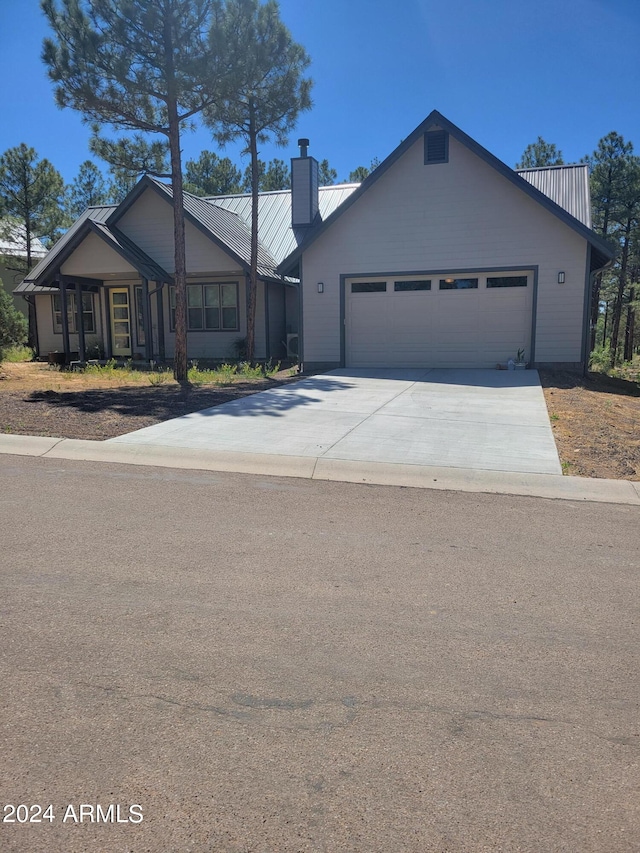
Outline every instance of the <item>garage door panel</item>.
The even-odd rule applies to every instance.
[[[436,276],[432,276],[432,290],[395,292],[393,278],[387,279],[386,292],[352,293],[349,280],[346,284],[346,362],[348,366],[490,367],[515,355],[521,347],[530,352],[530,340],[533,273],[524,271],[516,274],[527,277],[527,287],[486,287],[487,276],[504,274],[464,274],[465,278],[478,277],[478,289],[439,290]]]

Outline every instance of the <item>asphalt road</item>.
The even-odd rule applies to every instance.
[[[498,851],[612,853],[640,850],[639,509],[635,507],[147,468],[4,456],[0,458],[1,572],[0,788],[5,822],[0,827],[0,851],[58,852],[223,851],[227,853],[406,853]]]

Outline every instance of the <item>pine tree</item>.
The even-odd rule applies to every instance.
[[[174,212],[174,243],[176,302],[174,374],[179,381],[187,380],[186,260],[180,140],[181,129],[188,120],[215,103],[220,78],[212,69],[216,59],[210,52],[206,40],[213,0],[88,0],[60,0],[43,0],[42,8],[53,31],[53,38],[45,39],[43,57],[53,84],[58,105],[78,110],[86,122],[95,123],[97,134],[105,125],[121,131],[164,136],[169,150]],[[106,142],[102,154],[127,152],[126,144]],[[140,164],[132,162],[126,164],[134,173]]]
[[[12,254],[12,264],[16,272],[27,273],[34,265],[32,253],[34,237],[50,245],[57,239],[62,229],[68,224],[63,209],[64,182],[62,177],[48,160],[39,158],[35,150],[23,144],[7,150],[0,158],[0,210],[2,238],[10,242],[16,238],[27,253],[24,261],[19,253]],[[34,305],[29,302],[29,344],[34,347],[36,339],[36,319]]]
[[[300,112],[311,108],[310,91],[313,82],[302,75],[311,62],[303,46],[294,42],[289,31],[280,19],[276,0],[268,0],[263,6],[256,0],[228,0],[225,7],[218,2],[215,21],[210,33],[210,43],[213,56],[227,57],[227,66],[231,67],[234,57],[239,58],[231,94],[217,104],[218,109],[205,114],[217,140],[222,144],[238,138],[243,139],[251,159],[252,178],[251,183],[252,203],[250,280],[247,310],[247,359],[254,360],[257,277],[259,168],[258,159],[258,144],[273,136],[277,144],[286,145],[288,132],[294,127]]]
[[[193,194],[201,196],[211,196],[241,193],[241,186],[242,174],[229,158],[220,158],[213,151],[201,151],[200,157],[196,160],[187,161],[185,171],[185,189]]]
[[[336,170],[331,167],[328,160],[326,159],[319,162],[319,186],[330,186],[336,183],[338,174]]]
[[[258,187],[260,192],[291,189],[291,176],[289,167],[283,160],[275,159],[265,164],[262,160],[258,160]],[[245,170],[244,174],[242,187],[245,192],[251,192],[252,180],[252,168],[250,164]]]
[[[615,132],[611,132],[600,140],[594,153],[584,159],[590,170],[590,188],[593,213],[593,228],[606,239],[610,237],[615,224],[616,214],[624,190],[628,165],[633,153],[633,145],[624,141],[623,137]],[[594,350],[597,324],[599,314],[603,278],[601,273],[596,278],[592,295],[591,310],[591,334],[590,349]]]
[[[562,152],[558,150],[555,144],[546,142],[540,135],[536,142],[528,145],[523,153],[521,161],[515,165],[515,169],[523,169],[544,167],[564,164]]]
[[[81,164],[78,174],[66,189],[65,208],[70,218],[74,219],[80,216],[87,207],[106,204],[109,198],[108,186],[100,170],[91,160],[86,160]]]
[[[35,150],[22,143],[18,146],[7,150],[0,158],[0,211],[24,229],[26,244],[26,257],[27,269],[33,268],[31,240],[36,237],[44,240],[50,244],[56,240],[66,223],[63,208],[64,181],[60,174],[47,159],[40,160]]]

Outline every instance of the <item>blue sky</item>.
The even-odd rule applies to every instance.
[[[297,154],[296,140],[300,135],[311,138],[310,153],[319,159],[327,158],[343,180],[356,165],[368,165],[375,156],[382,160],[435,108],[511,167],[527,145],[540,135],[560,147],[569,163],[592,151],[602,135],[614,130],[633,142],[640,153],[640,3],[636,0],[448,0],[281,0],[281,15],[296,40],[304,45],[312,59],[314,109],[302,116],[287,148],[264,145],[260,157],[288,159]],[[81,162],[88,158],[88,131],[75,111],[57,109],[40,56],[42,41],[48,31],[37,0],[0,0],[0,30],[3,34],[2,66],[4,73],[0,94],[0,153],[24,141],[56,166],[68,182],[73,179]],[[183,136],[183,158],[197,157],[204,148],[216,149],[205,129]],[[245,166],[235,146],[220,152]]]

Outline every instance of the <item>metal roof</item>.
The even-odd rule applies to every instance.
[[[95,206],[87,209],[13,292],[20,293],[50,292],[56,289],[51,286],[50,277],[91,231],[97,233],[147,278],[169,280],[170,276],[116,226],[117,216],[131,204],[134,197],[133,193],[120,205]],[[233,195],[203,198],[184,192],[184,206],[187,216],[218,245],[237,260],[243,268],[249,269],[251,245],[251,195]],[[291,229],[291,194],[290,189],[259,194],[259,211],[258,275],[263,278],[281,278],[277,271],[278,264],[303,241],[309,229]],[[330,216],[360,185],[351,183],[319,188],[319,220]],[[137,187],[137,194],[150,184],[170,201],[173,197],[171,186],[147,177]]]
[[[592,228],[589,182],[589,173],[587,164],[572,164],[567,165],[522,169],[515,170],[519,175],[569,213],[588,228]]]
[[[258,232],[260,244],[267,249],[272,257],[279,263],[291,253],[303,241],[308,229],[292,229],[291,224],[291,190],[280,190],[260,193],[258,203]],[[330,216],[360,185],[356,183],[319,187],[319,216],[323,220]],[[237,214],[249,226],[251,219],[251,194],[206,197],[202,199],[210,204],[225,208]]]
[[[5,219],[0,221],[0,255],[15,257],[27,257],[27,249],[26,232],[24,227]],[[31,256],[34,258],[43,258],[48,251],[39,238],[31,237]]]
[[[217,204],[215,200],[208,200],[184,191],[183,200],[185,212],[205,230],[223,250],[230,251],[244,267],[249,268],[251,256],[251,230],[245,221],[234,211]],[[278,263],[265,246],[259,242],[258,247],[258,275],[264,278],[280,278],[277,272]],[[155,184],[165,192],[168,197],[173,198],[172,187],[154,180]]]

